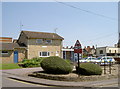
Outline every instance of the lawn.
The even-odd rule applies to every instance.
[[[10,64],[0,64],[0,70],[5,69],[15,69],[22,68],[17,65],[19,64],[12,63]]]

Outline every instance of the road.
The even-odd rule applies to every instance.
[[[2,87],[49,87],[47,86],[41,85],[29,83],[24,82],[15,80],[8,78],[8,74],[3,74],[2,77]]]
[[[41,85],[29,83],[19,81],[8,78],[10,75],[23,76],[27,76],[25,75],[35,71],[39,71],[43,69],[40,68],[26,68],[22,69],[18,69],[6,70],[1,70],[0,72],[4,73],[1,75],[3,75],[2,78],[3,82],[2,80],[2,87],[49,87],[47,86]],[[117,78],[113,79],[100,81],[87,82],[83,82],[83,85],[86,85],[84,86],[89,85],[93,85],[95,87],[118,87],[118,79]],[[54,84],[57,82],[53,81],[52,82]],[[48,81],[48,84],[50,82],[51,83],[51,81]],[[40,81],[40,80],[37,81],[39,81],[41,82],[42,81],[44,81],[42,80]],[[76,81],[75,85],[77,83]],[[82,85],[82,82],[81,83]],[[79,83],[78,84],[79,86]]]

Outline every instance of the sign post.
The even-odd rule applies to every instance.
[[[77,68],[78,73],[78,75],[80,71],[79,70],[80,65],[79,58],[80,58],[79,54],[81,54],[82,57],[82,48],[80,43],[79,40],[77,40],[74,47],[74,53],[77,53],[78,57],[78,68],[77,66],[78,70]]]

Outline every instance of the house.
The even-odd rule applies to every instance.
[[[96,56],[96,50],[94,46],[91,47],[89,46],[86,47],[86,45],[83,49],[83,57],[86,56]]]
[[[107,46],[105,47],[97,47],[96,51],[96,55],[99,56],[111,56],[116,57],[120,56],[120,48],[116,47],[111,47]]]
[[[0,37],[0,48],[1,46],[0,51],[0,61],[3,63],[13,63],[11,62],[18,63],[16,62],[20,61],[25,58],[25,51],[26,47],[23,47],[18,44],[19,43],[14,43],[12,42],[12,38],[10,37]]]
[[[31,59],[35,57],[42,57],[57,56],[62,57],[62,42],[64,39],[64,38],[55,33],[38,32],[28,31],[21,31],[20,35],[18,39],[13,41],[12,43],[1,43],[2,49],[0,52],[1,52],[1,56],[0,59],[2,59],[5,63],[7,62],[12,63],[10,62],[15,62],[15,63],[23,60],[24,58]]]
[[[18,61],[22,61],[25,57],[26,51],[25,52],[26,47],[22,47],[17,43],[0,43],[0,47],[2,47],[2,49],[0,49],[0,55],[1,53],[0,57],[0,61],[2,61],[2,63],[14,63],[12,62],[17,63]]]

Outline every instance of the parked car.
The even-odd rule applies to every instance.
[[[105,63],[105,65],[108,65],[110,62],[114,64],[115,63],[115,59],[113,57],[110,57],[110,56],[100,56],[101,57],[95,58],[95,57],[87,57],[79,60],[79,62],[83,63],[83,62],[90,62],[96,64],[104,65],[104,63]],[[104,62],[105,61],[105,62]]]
[[[101,62],[105,62],[103,61],[108,62],[115,62],[115,59],[113,57],[109,56],[103,56],[99,57],[96,59],[101,60]]]
[[[88,57],[84,58],[78,61],[81,62],[100,62],[100,60],[94,57]]]

